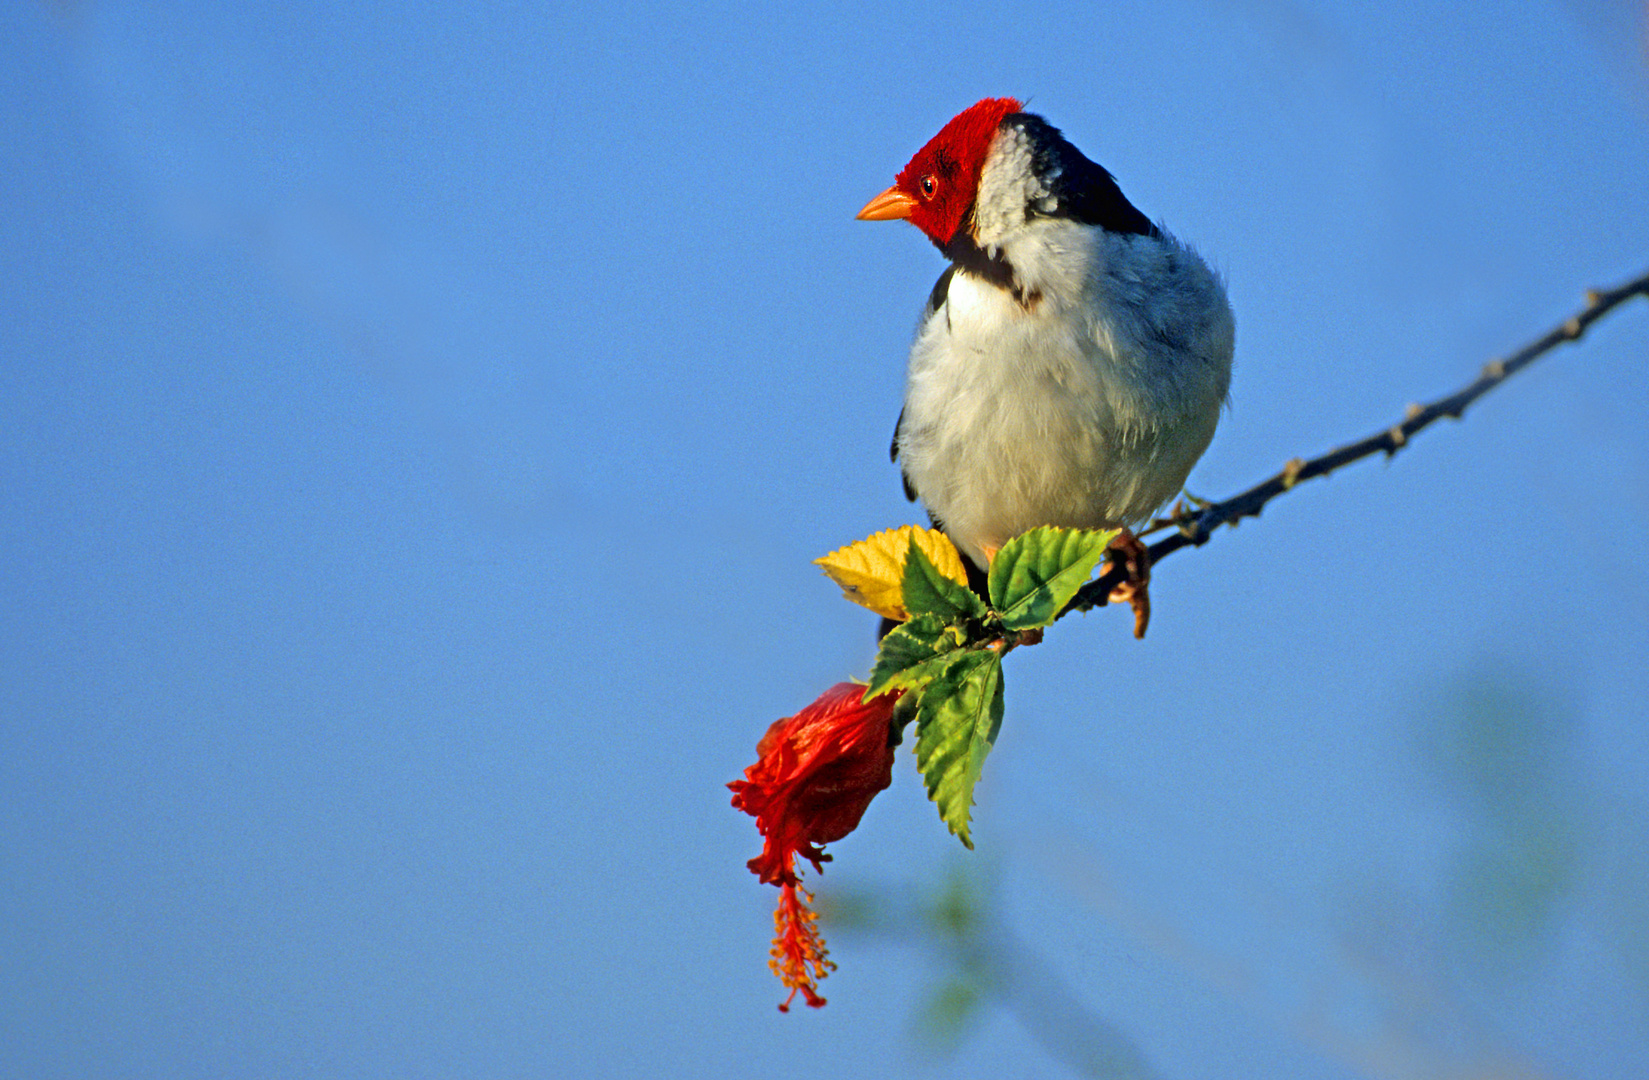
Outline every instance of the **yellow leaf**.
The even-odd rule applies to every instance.
[[[884,531],[815,560],[832,580],[841,587],[847,598],[885,617],[901,621],[908,617],[903,604],[902,585],[905,559],[912,539],[944,577],[966,584],[967,578],[959,553],[950,540],[941,532],[916,526],[905,526]]]

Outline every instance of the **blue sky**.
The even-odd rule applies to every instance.
[[[0,1077],[1035,1076],[1070,1073],[1007,1009],[988,1007],[949,1057],[911,1033],[944,968],[919,942],[835,931],[828,1009],[781,1016],[764,960],[773,896],[742,868],[758,837],[726,797],[766,724],[870,665],[874,619],[845,603],[809,560],[876,530],[917,520],[886,457],[910,332],[941,259],[914,229],[851,220],[944,120],[982,96],[1021,95],[1227,275],[1239,329],[1232,407],[1189,487],[1216,498],[1394,419],[1572,313],[1584,292],[1649,268],[1649,90],[1643,8],[1611,4],[1385,5],[1250,3],[825,6],[771,14],[698,6],[21,3],[0,13],[0,254],[0,971]],[[1413,1077],[1494,1065],[1532,1076],[1643,1074],[1649,1004],[1649,595],[1639,557],[1649,514],[1649,310],[1639,301],[1408,449],[1306,486],[1158,573],[1150,638],[1137,644],[1115,610],[1070,620],[1007,665],[1008,717],[978,793],[975,855],[963,855],[923,797],[908,754],[819,888],[920,898],[962,864],[992,881],[992,917],[1161,1076]]]

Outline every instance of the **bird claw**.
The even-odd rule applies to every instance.
[[[1147,546],[1128,530],[1124,528],[1109,544],[1107,572],[1120,568],[1126,579],[1110,591],[1107,602],[1117,604],[1126,603],[1131,606],[1135,618],[1134,635],[1136,639],[1143,639],[1150,619],[1151,609],[1148,588],[1150,577],[1150,558]]]
[[[1183,533],[1187,533],[1201,512],[1214,505],[1212,501],[1200,498],[1188,492],[1182,492],[1181,498],[1176,501],[1166,515],[1153,518],[1145,529],[1139,535],[1148,535],[1170,528],[1176,529]]]

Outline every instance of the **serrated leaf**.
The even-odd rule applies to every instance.
[[[863,700],[867,701],[881,693],[897,689],[919,691],[944,672],[947,663],[952,657],[942,655],[914,665],[892,675],[887,679],[885,685],[874,694],[867,692]]]
[[[943,670],[922,690],[917,715],[916,755],[928,794],[938,807],[941,818],[966,846],[971,849],[970,820],[973,791],[1000,727],[1004,706],[1000,656],[990,651],[968,650],[947,658]]]
[[[947,574],[937,567],[913,538],[908,548],[903,569],[902,590],[905,609],[912,615],[933,613],[948,621],[963,617],[982,617],[985,613],[985,605],[979,596],[967,585],[965,571],[959,577]]]
[[[890,631],[882,640],[876,661],[872,668],[863,700],[867,701],[891,689],[921,687],[937,672],[930,662],[955,650],[958,642],[939,615],[929,613],[916,616]]]
[[[1038,527],[1007,541],[993,559],[988,580],[988,589],[992,604],[1009,630],[1022,630],[1049,625],[1092,574],[1119,530],[1093,530]]]
[[[959,552],[943,533],[913,525],[884,531],[814,560],[843,591],[847,598],[885,617],[900,621],[907,618],[902,592],[907,552],[913,543],[920,547],[943,576],[965,583],[966,575]]]
[[[915,720],[919,703],[919,694],[903,694],[895,704],[891,721],[890,744],[895,747],[902,743],[904,730]]]

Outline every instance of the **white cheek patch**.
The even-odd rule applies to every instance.
[[[1025,224],[1027,208],[1034,206],[1042,213],[1052,213],[1057,207],[1057,199],[1033,170],[1033,153],[1030,141],[1022,129],[1010,125],[999,130],[982,167],[975,209],[976,240],[981,247],[992,253],[1009,234]]]

